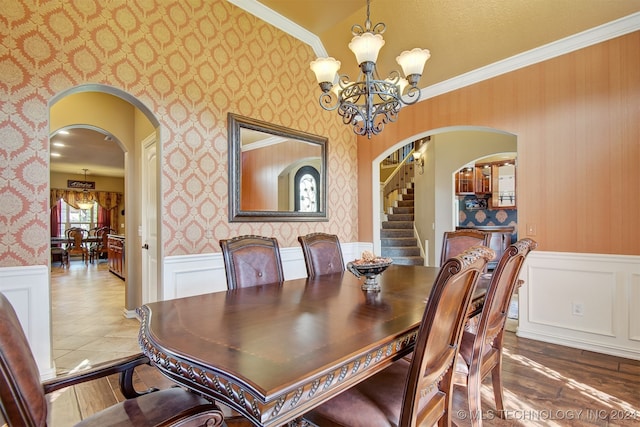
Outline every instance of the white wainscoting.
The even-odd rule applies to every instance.
[[[28,266],[26,267],[6,267],[0,268],[0,290],[7,298],[14,308],[30,345],[42,379],[47,379],[55,377],[55,367],[53,363],[51,344],[50,303],[49,266]]]
[[[163,268],[163,284],[160,294],[162,299],[166,300],[202,294],[209,292],[223,291],[227,289],[225,270],[221,253],[209,253],[211,254],[192,255],[165,257]],[[288,247],[280,249],[285,279],[287,280],[306,277],[307,274],[302,251],[300,247]],[[356,243],[342,243],[341,247],[345,263],[361,257],[362,252],[366,250],[372,251],[373,245],[369,243]]]
[[[522,277],[526,281],[519,292],[519,317],[518,336],[603,353],[640,360],[640,257],[596,254],[582,254],[534,251],[528,257]]]

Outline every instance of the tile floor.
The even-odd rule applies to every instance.
[[[82,367],[136,353],[140,351],[137,340],[139,321],[135,319],[128,319],[123,316],[124,302],[124,281],[108,271],[108,264],[103,260],[97,263],[87,265],[78,259],[72,259],[69,268],[61,268],[57,262],[52,267],[51,291],[52,315],[52,347],[55,366],[58,373],[66,372]]]

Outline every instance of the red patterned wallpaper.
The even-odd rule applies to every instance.
[[[0,215],[0,266],[38,265],[48,263],[48,206],[49,178],[48,103],[56,94],[82,84],[95,83],[116,87],[139,99],[155,114],[162,128],[162,236],[165,256],[218,252],[218,239],[240,234],[258,234],[277,237],[283,247],[297,246],[296,235],[317,231],[336,233],[343,242],[357,241],[356,139],[334,114],[322,111],[317,102],[319,91],[308,65],[314,56],[310,47],[223,0],[191,1],[148,0],[96,2],[92,1],[30,1],[18,0],[4,2],[0,20]],[[329,223],[228,223],[226,116],[230,112],[329,137],[328,203]],[[213,230],[213,239],[204,239],[206,230]]]

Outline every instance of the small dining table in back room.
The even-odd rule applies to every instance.
[[[137,309],[141,319],[139,342],[143,351],[162,373],[177,383],[225,404],[239,412],[256,426],[280,426],[301,416],[309,410],[381,370],[412,351],[427,298],[438,272],[436,267],[391,265],[379,278],[380,292],[366,292],[361,289],[362,282],[349,272],[291,280],[280,283],[244,288],[146,304]],[[472,300],[474,314],[480,309],[488,281],[485,277],[478,284]]]

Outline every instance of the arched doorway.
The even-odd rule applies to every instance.
[[[473,126],[453,126],[439,129],[427,130],[398,142],[380,154],[372,163],[372,199],[374,207],[382,207],[380,189],[380,163],[389,155],[400,148],[416,140],[430,136],[431,140],[425,151],[424,174],[416,178],[415,197],[416,201],[415,214],[415,227],[425,252],[427,265],[436,265],[442,243],[443,232],[455,228],[454,200],[455,194],[453,176],[458,167],[478,158],[494,153],[508,151],[516,151],[517,137],[509,132],[490,128]],[[372,217],[374,251],[381,254],[380,228],[383,214],[382,209],[375,208]]]
[[[124,176],[125,186],[124,197],[125,201],[124,220],[126,226],[124,231],[126,260],[125,265],[125,294],[123,303],[124,313],[127,317],[135,317],[135,308],[142,304],[141,290],[145,275],[141,268],[142,262],[141,246],[144,236],[138,231],[142,229],[141,182],[143,139],[147,142],[151,134],[159,141],[159,121],[143,103],[129,94],[113,87],[95,84],[89,84],[71,88],[57,95],[49,101],[50,125],[50,135],[65,127],[76,126],[86,126],[101,129],[119,141],[124,152]],[[160,185],[156,183],[155,188],[158,193],[149,200],[155,200],[154,213],[156,218],[158,209]],[[156,247],[150,248],[157,260],[162,255],[159,243]],[[160,147],[157,143],[156,167],[158,167]],[[156,269],[161,270],[161,263],[155,263]],[[156,235],[160,235],[160,226],[157,225]],[[156,271],[155,277],[162,277],[160,271]]]

